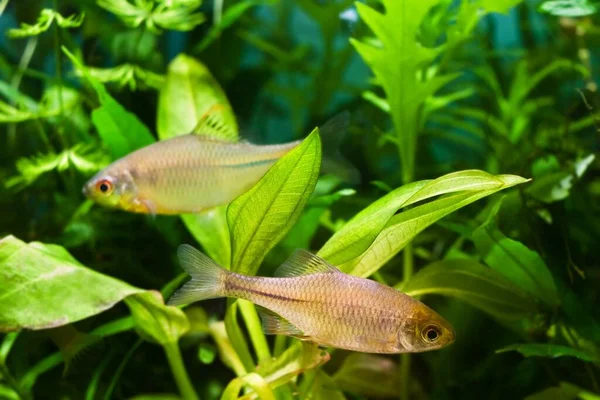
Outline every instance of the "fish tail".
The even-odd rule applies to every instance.
[[[319,128],[319,132],[321,137],[323,152],[322,168],[323,172],[337,176],[347,182],[353,184],[358,184],[361,180],[361,176],[359,170],[351,164],[348,160],[344,158],[340,152],[340,147],[347,134],[350,121],[350,113],[346,110],[334,116]]]
[[[176,305],[187,304],[201,300],[213,298],[224,297],[225,280],[229,272],[220,266],[207,256],[192,246],[184,244],[179,247],[177,254],[183,269],[190,274],[191,278],[188,282],[171,296],[167,304],[170,305]]]

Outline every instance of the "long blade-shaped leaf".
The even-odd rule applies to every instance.
[[[503,348],[496,351],[496,353],[500,353],[512,351],[516,351],[527,357],[547,357],[551,358],[566,357],[575,357],[587,362],[600,362],[600,360],[597,355],[588,352],[584,350],[580,350],[572,347],[561,345],[545,343],[518,343]]]
[[[331,237],[329,241],[319,250],[319,255],[335,265],[339,265],[349,262],[364,253],[373,243],[393,215],[401,208],[432,197],[450,193],[468,191],[474,194],[489,190],[496,191],[509,186],[502,176],[494,176],[483,171],[473,170],[466,170],[445,175],[434,180],[421,181],[402,186],[381,198],[360,212]]]
[[[232,271],[254,276],[268,251],[285,235],[298,219],[316,184],[318,178],[321,159],[321,142],[316,128],[303,142],[280,159],[253,188],[233,201],[228,208],[227,215],[231,233],[232,247]]]
[[[436,294],[458,298],[496,317],[508,319],[524,317],[536,311],[535,302],[516,286],[506,279],[502,275],[490,268],[471,260],[465,259],[451,259],[435,262],[423,268],[404,286],[403,291],[412,296],[419,296],[429,294]]]
[[[365,252],[358,257],[340,266],[341,269],[354,275],[365,277],[375,272],[395,255],[420,232],[446,215],[479,199],[490,195],[499,191],[527,181],[526,179],[512,175],[499,175],[495,177],[498,181],[498,185],[494,188],[485,188],[481,190],[469,190],[447,195],[397,215],[391,218],[372,244]]]

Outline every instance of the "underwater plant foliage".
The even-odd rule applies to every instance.
[[[0,0],[0,386],[0,399],[464,399],[600,399],[600,223],[598,51],[600,36],[600,3],[588,0],[366,0],[362,1],[270,0]],[[215,299],[174,307],[167,300],[190,279],[180,266],[176,251],[181,244],[190,244],[233,273],[271,277],[296,249],[307,249],[346,274],[374,280],[423,302],[453,326],[454,343],[433,351],[400,354],[375,354],[323,347],[292,336],[265,335],[260,318],[265,312],[247,300]],[[138,149],[192,134],[220,143],[268,145],[300,141],[276,161],[248,191],[217,207],[179,215],[138,214],[101,206],[81,193],[85,183],[105,167]],[[342,112],[351,117],[332,140],[323,126]],[[360,171],[360,181],[353,181],[345,167]]]

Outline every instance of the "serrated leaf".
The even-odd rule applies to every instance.
[[[531,250],[518,241],[507,238],[496,226],[492,219],[494,211],[488,220],[473,232],[472,238],[478,251],[487,265],[496,270],[523,290],[550,307],[555,309],[560,304],[557,289],[552,276],[545,263],[537,252]]]
[[[341,265],[349,262],[360,256],[371,247],[386,225],[398,210],[409,205],[437,196],[445,194],[462,194],[460,198],[456,198],[455,205],[466,204],[465,199],[475,200],[492,193],[526,181],[520,177],[504,175],[495,176],[482,171],[474,170],[466,170],[445,175],[434,180],[427,180],[415,182],[398,188],[379,199],[363,210],[350,220],[327,241],[318,254],[335,265]],[[457,208],[447,199],[440,199],[430,203],[434,206],[428,209],[441,215],[447,210],[446,214]],[[446,210],[434,207],[438,204],[445,204],[450,208]],[[424,214],[427,210],[421,208]]]
[[[551,358],[566,357],[574,357],[587,362],[599,362],[600,360],[593,355],[581,350],[562,345],[543,343],[522,343],[510,345],[496,351],[496,353],[501,353],[513,351],[519,352],[526,357],[547,357]]]
[[[8,36],[14,38],[19,38],[39,35],[49,29],[54,20],[61,28],[73,28],[81,26],[81,25],[85,16],[84,12],[80,15],[72,15],[66,18],[57,12],[51,9],[43,9],[34,25],[23,23],[22,22],[19,29],[10,29],[8,32]]]
[[[132,315],[137,331],[141,337],[148,341],[164,345],[177,343],[178,339],[186,333],[190,327],[189,321],[183,311],[176,307],[165,305],[162,296],[159,292],[151,291],[125,298],[125,302],[131,310]]]
[[[231,270],[246,275],[255,275],[266,254],[287,233],[297,220],[315,187],[318,178],[321,160],[321,144],[317,128],[304,141],[276,162],[254,187],[233,201],[227,211],[227,217],[230,228],[232,244],[232,261]]]
[[[8,236],[0,240],[0,332],[24,329],[38,330],[65,325],[99,313],[110,308],[126,297],[143,291],[118,280],[86,268],[77,261],[62,247],[34,242],[27,244],[13,236]]]
[[[383,0],[385,13],[381,13],[362,3],[356,4],[359,15],[379,40],[380,46],[374,45],[367,40],[350,39],[352,45],[371,68],[386,95],[398,141],[402,168],[403,180],[408,183],[414,175],[414,167],[421,106],[429,96],[456,76],[434,76],[428,80],[419,80],[417,76],[421,69],[435,58],[441,48],[425,48],[417,39],[421,23],[431,8],[438,4],[439,0],[425,0],[416,2],[407,0]]]
[[[430,294],[435,294],[457,298],[496,317],[507,319],[516,319],[525,317],[535,312],[536,308],[535,302],[518,287],[494,270],[475,261],[467,259],[447,259],[430,264],[417,272],[402,289],[406,294],[415,297]]]

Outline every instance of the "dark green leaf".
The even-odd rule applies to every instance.
[[[449,259],[432,263],[417,272],[407,284],[401,289],[410,296],[420,296],[428,294],[434,294],[455,297],[496,317],[508,319],[522,318],[536,311],[534,301],[512,283],[494,270],[469,259]]]
[[[589,362],[596,362],[600,361],[597,357],[584,351],[563,345],[531,343],[523,343],[521,344],[514,344],[495,351],[497,353],[501,353],[505,352],[516,351],[527,357],[547,357],[551,358],[566,357],[574,357]]]

